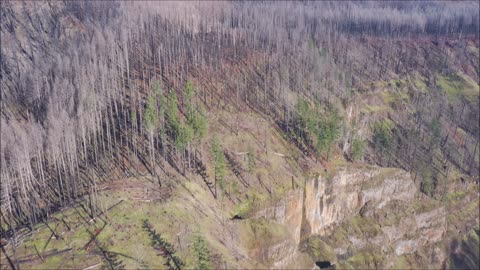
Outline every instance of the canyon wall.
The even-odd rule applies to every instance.
[[[305,263],[312,263],[318,261],[328,261],[343,268],[372,267],[390,268],[400,266],[411,257],[422,257],[407,265],[438,268],[444,267],[448,254],[448,241],[453,235],[449,233],[448,208],[452,206],[446,198],[442,203],[420,193],[409,173],[400,169],[369,167],[358,167],[338,168],[333,177],[324,177],[320,176],[306,180],[303,188],[289,191],[281,200],[255,213],[254,218],[264,218],[286,226],[291,235],[282,242],[270,247],[264,247],[262,255],[274,260],[272,267],[280,268],[291,267],[305,267]],[[478,220],[478,215],[473,212],[466,218],[472,220],[470,227]],[[308,252],[313,262],[297,259]],[[469,202],[478,205],[478,201],[469,199]],[[470,188],[474,192],[475,183]],[[471,228],[466,228],[464,234]]]

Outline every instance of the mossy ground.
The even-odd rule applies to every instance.
[[[354,269],[377,269],[382,267],[384,260],[384,256],[381,251],[377,250],[367,250],[357,253],[344,262],[339,265],[339,268]]]
[[[462,74],[452,74],[448,75],[437,75],[437,84],[440,89],[445,92],[450,102],[455,102],[464,99],[471,102],[478,102],[479,92],[479,85],[469,77]]]
[[[418,266],[414,258],[411,257],[413,256],[399,256],[397,257],[396,257],[392,267],[390,268],[393,269],[414,269],[418,268]]]
[[[247,242],[250,249],[257,249],[266,248],[282,241],[288,238],[290,234],[287,228],[284,226],[275,222],[262,218],[257,219],[249,219],[245,221],[246,228]]]
[[[306,243],[307,247],[307,253],[316,261],[328,261],[332,263],[332,264],[336,262],[337,260],[336,255],[332,247],[330,246],[325,242],[318,236],[313,236],[309,238],[308,238]]]
[[[426,83],[426,79],[421,75],[419,73],[415,73],[414,75],[409,77],[409,80],[414,89],[421,92],[422,93],[426,93],[428,89],[428,87]]]
[[[361,111],[367,114],[375,114],[381,112],[392,112],[392,110],[391,108],[386,106],[370,105],[366,105]]]

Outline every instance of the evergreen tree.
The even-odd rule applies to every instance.
[[[175,254],[176,252],[174,246],[170,243],[158,233],[155,230],[151,224],[145,219],[142,226],[144,230],[148,233],[151,240],[151,245],[156,249],[162,251],[163,255],[166,259],[166,265],[168,269],[175,270],[179,270],[186,264]]]
[[[159,102],[158,118],[161,125],[162,129],[163,132],[165,125],[165,119],[167,104],[167,100],[165,96],[164,95],[160,95],[158,98]]]
[[[158,120],[156,112],[156,102],[155,97],[152,95],[148,97],[147,104],[144,114],[144,125],[146,129],[149,133],[154,133],[156,128],[158,127]]]
[[[174,90],[172,89],[169,94],[168,99],[168,108],[167,112],[168,124],[168,128],[171,133],[171,135],[174,139],[178,136],[180,125],[179,112],[178,107],[178,103],[176,95]]]
[[[297,133],[302,139],[306,139],[306,131],[308,130],[312,131],[312,130],[315,126],[314,122],[315,120],[315,115],[313,115],[312,111],[309,104],[307,100],[303,98],[302,98],[297,102],[296,107],[296,113],[298,118],[297,120],[296,127]]]
[[[198,106],[199,109],[195,116],[193,123],[193,127],[195,135],[195,137],[199,139],[203,139],[206,136],[208,128],[207,125],[206,112],[202,104]]]
[[[226,166],[224,154],[222,149],[216,137],[215,136],[212,140],[212,154],[214,163],[215,179],[215,183],[219,182],[218,183],[218,184],[222,191],[225,192],[226,188],[226,183],[224,178],[226,173]]]
[[[149,135],[149,148],[151,164],[153,172],[155,175],[154,160],[154,137],[155,133],[158,128],[158,118],[156,112],[156,101],[154,96],[151,94],[148,98],[146,108],[144,112],[144,117],[143,117],[145,129],[146,129]]]
[[[119,259],[117,254],[115,253],[106,251],[102,249],[101,251],[104,257],[103,258],[103,263],[101,267],[99,268],[102,270],[120,270],[125,269],[125,265],[121,259]]]
[[[194,99],[195,93],[194,85],[191,81],[187,81],[185,88],[186,117],[188,124],[192,127],[194,134],[195,139],[202,139],[206,134],[207,129],[206,114],[204,107],[200,103],[200,105],[196,104]]]
[[[213,266],[211,261],[210,260],[211,255],[207,245],[207,243],[203,237],[198,233],[197,232],[195,236],[194,234],[193,246],[192,244],[194,255],[195,253],[196,259],[196,263],[195,268],[201,270],[213,269]]]
[[[178,150],[183,151],[185,150],[187,146],[193,139],[194,133],[192,128],[188,125],[181,123],[178,129],[178,134],[175,139],[175,145]]]
[[[338,138],[341,130],[340,127],[341,120],[336,111],[333,112],[319,120],[318,127],[315,131],[316,131],[317,139],[316,147],[319,155],[326,154],[328,159],[333,146]]]
[[[194,99],[195,92],[193,84],[191,81],[187,81],[187,82],[185,85],[185,97],[186,115],[187,120],[189,120],[189,121],[193,119],[195,114],[194,102],[193,98]]]
[[[254,149],[253,151],[252,147],[249,147],[249,149],[247,153],[248,171],[249,173],[253,173],[254,168],[256,163]]]
[[[337,140],[340,134],[342,121],[337,112],[334,109],[333,112],[321,114],[320,111],[321,106],[317,103],[311,104],[305,99],[301,98],[296,105],[296,113],[297,117],[296,121],[296,133],[305,143],[309,147],[313,142],[318,155],[326,155],[328,159],[333,146]]]
[[[167,157],[165,156],[165,152],[166,132],[166,127],[165,118],[167,105],[167,101],[166,97],[162,94],[160,93],[157,97],[159,102],[158,117],[159,122],[160,126],[160,140],[164,157]]]

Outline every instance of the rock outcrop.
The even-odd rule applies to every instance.
[[[297,262],[299,254],[308,253],[313,262],[326,261],[348,268],[368,267],[385,268],[399,267],[405,264],[418,267],[442,267],[447,258],[446,245],[450,236],[448,235],[447,208],[444,203],[430,198],[419,192],[409,173],[399,169],[369,167],[339,168],[333,177],[327,178],[321,176],[306,180],[303,188],[290,191],[283,198],[272,205],[255,213],[254,218],[265,218],[287,227],[293,243],[286,240],[274,246],[264,248],[266,253],[272,253],[277,260],[270,266],[276,268],[301,267]],[[326,256],[325,245],[335,251],[336,257]],[[312,244],[321,241],[320,250],[313,250]],[[413,256],[422,257],[412,262],[407,259]],[[292,251],[292,244],[298,248]],[[478,221],[478,216],[470,217]],[[312,242],[311,237],[318,239]]]

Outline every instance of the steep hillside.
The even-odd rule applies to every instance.
[[[344,268],[460,267],[479,264],[473,247],[478,235],[478,186],[480,170],[479,2],[339,2],[198,2],[1,2],[1,192],[1,231],[3,267],[85,267],[96,265],[138,267],[201,267],[287,267],[308,268],[334,263]]]
[[[168,256],[155,243],[150,227],[166,242],[174,246],[174,253],[187,268],[198,267],[198,252],[193,246],[202,238],[210,266],[217,268],[293,268],[306,269],[327,264],[334,265],[341,269],[376,268],[418,268],[471,267],[477,265],[475,234],[478,229],[478,185],[471,184],[441,201],[433,200],[418,191],[408,173],[397,169],[358,165],[354,167],[339,165],[336,172],[330,177],[309,178],[303,185],[291,184],[290,179],[278,178],[272,185],[276,192],[269,195],[259,180],[220,200],[215,200],[209,191],[202,187],[204,183],[198,176],[162,194],[150,177],[124,179],[102,186],[98,195],[96,213],[89,212],[87,203],[79,203],[54,215],[50,222],[37,226],[33,233],[26,234],[15,254],[23,268],[81,268],[105,266],[132,268],[163,268],[169,266]]]

